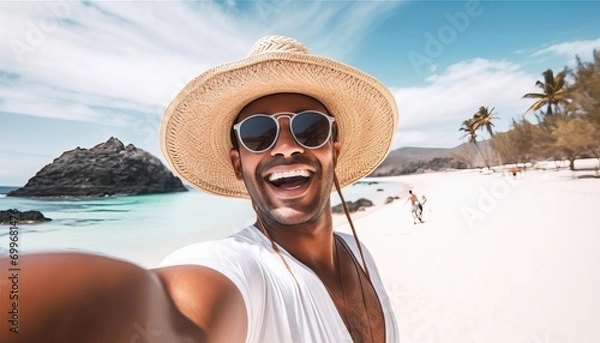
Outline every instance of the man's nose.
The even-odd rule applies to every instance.
[[[291,133],[289,125],[289,119],[284,117],[285,118],[279,118],[280,127],[280,131],[279,136],[274,146],[271,150],[271,156],[281,155],[285,157],[289,157],[294,154],[299,154],[304,153],[304,148],[299,145],[294,138]]]

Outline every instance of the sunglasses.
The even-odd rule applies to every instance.
[[[307,110],[298,113],[286,112],[280,112],[272,115],[260,114],[251,115],[232,127],[235,132],[239,141],[247,150],[256,153],[262,153],[272,148],[275,144],[279,136],[281,128],[279,123],[279,119],[285,117],[289,119],[289,126],[291,134],[295,141],[301,146],[308,149],[317,149],[325,145],[331,136],[334,118],[321,112],[313,110]]]

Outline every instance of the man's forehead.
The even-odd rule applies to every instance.
[[[316,110],[329,114],[327,108],[319,101],[311,96],[295,93],[279,93],[261,97],[251,102],[242,109],[239,114],[237,120],[238,121],[248,116],[259,113],[264,114],[271,114],[279,112],[296,112],[309,109]]]

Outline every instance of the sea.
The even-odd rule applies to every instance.
[[[110,197],[95,199],[39,199],[7,197],[7,193],[19,187],[0,187],[0,210],[17,209],[21,211],[38,210],[53,221],[37,224],[17,224],[17,229],[10,234],[9,225],[0,225],[0,254],[6,254],[11,245],[20,254],[53,251],[71,251],[88,252],[126,260],[147,268],[153,268],[172,251],[192,243],[227,237],[255,221],[255,215],[248,200],[227,198],[208,194],[192,189],[187,192],[134,196]],[[343,189],[343,195],[346,201],[354,201],[363,198],[371,200],[375,205],[382,204],[388,196],[404,194],[406,187],[399,182],[379,181],[369,181],[365,179]],[[342,203],[335,192],[331,196],[332,206]]]

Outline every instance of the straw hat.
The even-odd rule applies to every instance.
[[[165,111],[161,125],[160,135],[162,151],[171,167],[183,180],[196,188],[209,193],[226,196],[245,198],[249,197],[244,184],[236,178],[229,155],[232,146],[230,136],[233,123],[239,112],[249,103],[263,96],[278,93],[298,93],[310,96],[320,101],[336,119],[341,150],[336,168],[336,174],[342,187],[362,178],[372,172],[388,154],[397,127],[398,113],[394,97],[384,85],[374,78],[352,67],[334,60],[311,54],[305,46],[292,38],[280,36],[268,36],[261,39],[254,45],[246,58],[211,68],[196,77],[178,94]]]

